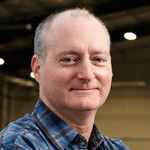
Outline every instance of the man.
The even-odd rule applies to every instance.
[[[110,40],[108,32],[104,24],[97,18],[84,9],[70,9],[72,10],[67,10],[48,17],[36,29],[34,55],[32,58],[31,65],[36,80],[39,84],[39,97],[40,97],[32,114],[29,114],[13,123],[12,123],[5,129],[1,132],[0,145],[1,149],[19,149],[28,150],[32,149],[37,150],[76,150],[80,149],[97,150],[130,150],[119,140],[111,139],[102,135],[94,124],[95,116],[98,108],[102,106],[108,95],[110,90],[112,78],[112,72],[110,52]]]

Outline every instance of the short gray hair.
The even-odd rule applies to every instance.
[[[34,39],[34,54],[42,57],[46,56],[46,49],[45,51],[46,47],[46,41],[45,37],[46,37],[48,30],[49,32],[50,25],[53,20],[55,15],[51,15],[46,18],[40,23],[39,24],[36,29]]]
[[[64,14],[68,15],[73,18],[80,17],[92,17],[96,19],[104,28],[104,29],[108,35],[109,41],[110,43],[110,38],[109,33],[104,23],[97,17],[85,8],[73,8],[75,9],[70,9],[59,12],[51,15],[45,18],[37,27],[35,32],[34,43],[34,54],[43,57],[41,58],[45,58],[46,56],[46,36],[50,28],[50,27],[55,19],[60,15],[66,15]]]

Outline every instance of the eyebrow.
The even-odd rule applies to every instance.
[[[69,50],[67,51],[60,52],[54,56],[58,57],[56,58],[66,55],[82,55],[82,52],[73,50]],[[110,56],[110,52],[109,51],[99,50],[95,50],[97,51],[92,51],[91,53],[92,55],[103,54],[109,56]]]
[[[93,54],[103,54],[110,55],[110,52],[109,51],[99,50],[100,51],[95,51],[91,53]]]
[[[57,58],[65,55],[79,55],[81,53],[74,50],[69,50],[67,51],[60,52],[54,55],[57,57]]]

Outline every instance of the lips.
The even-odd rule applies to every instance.
[[[87,91],[98,90],[98,88],[71,88],[70,91]]]

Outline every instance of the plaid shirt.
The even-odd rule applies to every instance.
[[[92,133],[88,143],[86,142],[85,138],[72,128],[65,122],[59,118],[45,106],[43,102],[39,99],[33,112],[33,113],[25,115],[24,117],[14,122],[9,124],[0,134],[0,150],[130,150],[119,140],[117,140],[111,139],[102,135],[98,130],[94,124],[93,128]]]

